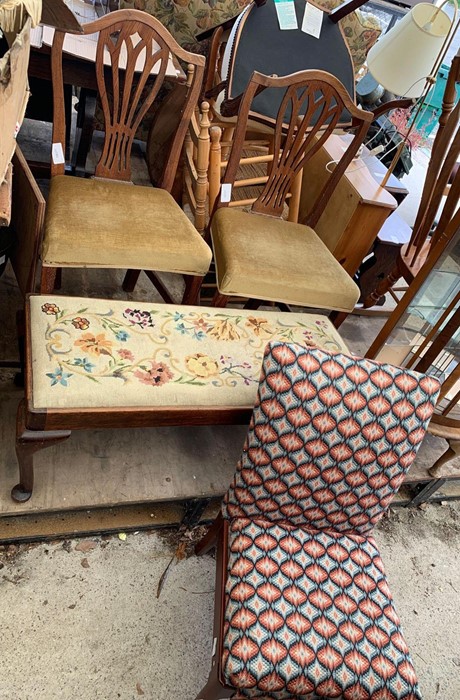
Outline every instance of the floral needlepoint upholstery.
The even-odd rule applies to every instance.
[[[318,315],[236,310],[69,297],[36,295],[30,297],[31,324],[34,330],[32,340],[34,408],[136,406],[252,406],[255,400],[264,350],[268,340],[273,339],[294,341],[303,345],[318,345],[335,351],[347,349],[340,336],[326,317]]]
[[[389,505],[418,451],[439,394],[439,382],[434,378],[373,361],[272,341],[266,350],[257,399],[244,449],[232,484],[224,500],[223,516],[230,521],[222,667],[225,682],[239,690],[234,697],[312,700],[338,698],[349,700],[415,700],[420,698],[415,672],[394,606],[372,530]]]

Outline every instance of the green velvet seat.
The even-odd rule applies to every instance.
[[[147,269],[202,276],[208,271],[211,260],[211,250],[170,194],[162,189],[140,186],[103,179],[86,179],[63,176],[55,176],[51,181],[42,249],[42,259],[45,265],[56,267],[83,267],[120,268],[122,260],[125,267],[138,270]]]
[[[285,302],[296,305],[328,309],[332,308],[342,311],[352,311],[359,297],[359,289],[337,260],[333,258],[329,250],[310,227],[270,217],[259,217],[235,208],[223,208],[218,210],[212,220],[211,231],[215,258],[218,287],[221,294]]]

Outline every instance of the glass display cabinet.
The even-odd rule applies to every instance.
[[[440,399],[428,430],[432,435],[446,439],[448,443],[448,449],[428,471],[430,476],[443,483],[447,477],[460,479],[460,463],[449,464],[453,458],[460,457],[460,227],[438,260],[425,275],[422,282],[416,278],[407,293],[410,298],[402,301],[367,354],[381,361],[428,373],[438,378],[442,384]]]

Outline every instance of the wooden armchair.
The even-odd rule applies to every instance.
[[[64,150],[65,126],[62,61],[65,32],[56,31],[52,51],[54,105],[52,175],[43,236],[41,291],[49,294],[56,285],[57,270],[64,267],[79,267],[129,269],[124,284],[125,291],[132,291],[140,273],[143,269],[165,300],[171,302],[169,293],[154,272],[165,271],[184,275],[186,280],[183,303],[196,302],[201,283],[211,261],[211,251],[170,194],[187,128],[200,92],[205,59],[182,49],[158,20],[142,12],[134,10],[120,10],[84,26],[84,34],[98,33],[95,68],[100,98],[105,121],[105,138],[94,180],[64,176]],[[188,64],[189,79],[180,119],[168,143],[168,157],[157,188],[132,186],[130,161],[132,144],[137,128],[147,111],[159,94],[172,55]]]
[[[359,296],[358,288],[313,230],[329,198],[365,136],[372,114],[357,109],[341,84],[336,78],[321,71],[305,71],[278,79],[254,73],[241,102],[232,148],[210,225],[216,267],[218,292],[214,298],[214,305],[225,306],[230,295],[257,300],[251,308],[256,308],[261,300],[348,312],[352,310]],[[276,123],[271,164],[263,190],[252,205],[249,213],[229,207],[241,157],[253,97],[267,88],[281,91],[283,96]],[[354,135],[349,145],[316,199],[303,225],[284,221],[282,217],[287,196],[305,164],[316,153],[336,127],[345,109],[348,113]]]

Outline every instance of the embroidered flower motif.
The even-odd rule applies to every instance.
[[[176,322],[177,322],[185,318],[185,314],[177,312],[175,312],[173,317],[173,321]]]
[[[326,328],[328,325],[327,321],[323,320],[317,320],[316,319],[315,324],[321,327]]]
[[[226,340],[231,341],[240,339],[240,335],[237,326],[233,323],[227,319],[219,320],[215,322],[213,327],[209,333],[210,336],[216,338],[220,340]]]
[[[303,336],[304,334],[305,341],[307,344],[311,344],[314,343],[313,338],[313,334],[312,332],[307,330],[308,331],[304,331]]]
[[[72,363],[76,366],[81,367],[86,371],[90,373],[92,372],[92,369],[96,366],[87,360],[89,359],[83,358],[75,358],[74,363]]]
[[[113,345],[112,341],[106,339],[105,334],[103,333],[96,336],[90,333],[86,333],[78,340],[74,342],[74,345],[80,347],[85,352],[91,355],[94,355],[98,357],[101,355],[111,355],[111,349]]]
[[[133,353],[129,350],[125,349],[121,349],[117,351],[121,358],[125,360],[132,361],[134,361],[134,357]]]
[[[187,328],[183,322],[176,325],[175,329],[181,333],[181,335],[185,335],[189,333],[189,329]]]
[[[69,373],[64,372],[61,368],[57,368],[53,373],[47,373],[47,375],[51,380],[51,386],[56,386],[54,385],[60,384],[66,387],[68,386],[67,380],[73,375]]]
[[[208,328],[208,323],[201,317],[197,319],[192,323],[197,331],[206,331]]]
[[[160,386],[166,383],[173,378],[173,374],[167,365],[161,362],[156,362],[150,361],[150,369],[146,370],[135,370],[134,375],[140,382],[151,386]]]
[[[186,357],[185,364],[189,372],[197,377],[206,378],[217,375],[219,371],[218,363],[214,359],[203,353],[198,353]]]
[[[57,314],[60,310],[59,308],[56,304],[52,303],[44,303],[41,308],[42,312],[43,312],[48,315],[53,315]]]
[[[81,330],[85,330],[89,327],[90,323],[88,319],[80,317],[74,317],[76,318],[72,319],[72,323],[74,327]]]
[[[133,325],[137,325],[143,328],[153,328],[155,324],[154,324],[151,313],[147,311],[142,311],[138,309],[133,309],[127,308],[124,312],[123,316]]]
[[[268,324],[268,320],[266,318],[254,317],[250,316],[247,321],[245,325],[253,331],[256,336],[263,338],[268,338],[273,335],[273,331]]]
[[[126,342],[129,337],[130,337],[128,333],[124,330],[119,330],[116,334],[116,339],[122,342]]]

